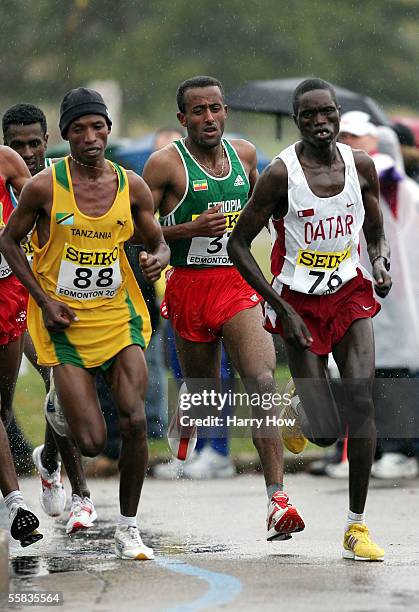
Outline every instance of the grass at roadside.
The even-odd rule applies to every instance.
[[[43,440],[45,428],[44,410],[45,388],[41,376],[29,364],[27,373],[19,375],[14,401],[14,409],[17,419],[23,430],[28,440],[35,446],[41,444]]]

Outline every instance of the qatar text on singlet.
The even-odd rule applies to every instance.
[[[288,211],[284,218],[280,219],[271,218],[270,225],[272,244],[271,269],[275,278],[274,285],[281,283],[289,286],[293,290],[306,294],[325,295],[336,292],[346,283],[357,275],[357,268],[364,272],[359,263],[359,235],[362,228],[365,215],[360,185],[351,147],[336,143],[345,165],[345,175],[344,186],[340,193],[331,197],[318,197],[311,190],[297,156],[294,144],[282,151],[278,157],[285,163],[288,173]]]

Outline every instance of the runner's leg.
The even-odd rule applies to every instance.
[[[81,497],[90,497],[90,490],[87,483],[83,467],[81,454],[79,449],[72,438],[68,437],[58,436],[47,423],[47,428],[45,436],[45,440],[47,441],[47,436],[52,435],[54,438],[54,442],[58,448],[66,471],[67,476],[71,486],[72,495],[77,495]]]
[[[14,466],[13,460],[10,449],[8,438],[2,421],[0,419],[0,490],[4,497],[11,492],[19,489],[16,472]]]
[[[260,305],[241,311],[224,324],[222,331],[224,344],[233,363],[244,383],[249,394],[273,394],[275,390],[274,372],[275,368],[275,352],[271,335],[262,328],[263,317]],[[258,452],[261,462],[267,487],[276,483],[283,484],[283,449],[278,430],[278,435],[261,435],[257,428],[252,428],[253,442]],[[254,408],[253,413],[255,417],[265,417],[267,412],[261,409],[258,413]]]
[[[106,442],[106,428],[96,391],[95,383],[93,375],[85,369],[68,364],[61,364],[54,367],[54,379],[57,395],[70,430],[74,440],[83,455],[93,457],[100,453]]]
[[[209,379],[216,380],[220,379],[221,357],[221,344],[218,339],[211,342],[195,342],[187,340],[181,336],[175,331],[176,348],[184,379]]]
[[[9,513],[9,517],[11,525],[11,534],[14,539],[20,540],[22,546],[29,546],[43,537],[36,529],[39,525],[39,520],[27,507],[20,491],[9,443],[4,423],[9,423],[12,413],[12,402],[21,361],[23,346],[22,336],[15,341],[0,347],[0,395],[1,399],[0,408],[1,415],[0,424],[0,489]]]
[[[257,394],[266,401],[275,391],[274,371],[275,367],[275,353],[272,338],[262,327],[262,311],[260,305],[239,312],[223,325],[223,337],[224,343],[234,365],[238,371],[249,395]],[[253,443],[258,451],[264,473],[268,498],[267,521],[267,541],[290,539],[292,534],[303,530],[305,526],[304,522],[296,507],[289,502],[289,497],[283,490],[283,448],[279,428],[266,427],[262,429],[252,428]],[[258,407],[252,406],[252,416],[265,420],[267,413],[263,408],[265,402],[260,402]],[[270,416],[279,416],[279,407],[271,404]]]
[[[113,399],[118,409],[121,440],[121,449],[119,462],[120,478],[119,496],[120,500],[120,512],[114,537],[115,553],[117,557],[130,560],[154,560],[154,551],[143,543],[137,525],[137,516],[138,506],[148,462],[147,431],[147,425],[145,411],[145,399],[148,375],[146,362],[143,350],[137,345],[130,345],[119,352],[112,366],[106,374],[106,379],[110,387]]]
[[[119,462],[120,476],[120,513],[126,517],[135,517],[137,512],[141,492],[148,462],[147,433],[145,411],[145,397],[147,385],[147,367],[143,350],[138,345],[131,345],[122,350],[117,356],[114,364],[107,375],[112,395],[119,412],[121,441],[121,450]]]
[[[368,491],[369,478],[376,445],[376,433],[372,395],[372,388],[374,376],[374,343],[372,319],[358,319],[352,324],[341,341],[333,348],[333,354],[339,368],[348,399],[346,414],[348,430],[349,487],[350,509],[354,513],[363,514]]]
[[[58,468],[58,453],[60,454],[72,489],[72,494],[78,495],[82,498],[86,496],[90,498],[90,492],[88,488],[82,464],[81,452],[70,437],[57,436],[47,421],[45,430],[44,445],[41,455],[42,466],[51,474]],[[33,342],[28,332],[25,332],[24,353],[27,358],[43,379],[46,391],[48,394],[50,383],[50,368],[38,364],[36,352]]]
[[[21,336],[18,339],[5,345],[0,345],[0,400],[1,418],[5,427],[7,427],[12,417],[12,405],[16,384],[21,362],[23,341]]]
[[[334,444],[339,437],[343,428],[337,407],[331,389],[327,373],[327,367],[328,355],[320,356],[308,350],[299,350],[286,343],[287,358],[290,371],[295,383],[297,392],[302,404],[304,414],[300,415],[302,422],[302,427],[307,438],[318,446],[325,447]]]
[[[34,455],[34,461],[41,476],[42,488],[41,496],[43,509],[50,515],[59,515],[64,509],[66,497],[61,481],[61,472],[57,472],[59,465],[59,455],[60,453],[71,486],[72,496],[77,495],[82,499],[86,497],[90,498],[90,492],[85,478],[80,450],[71,438],[59,436],[55,433],[47,421],[46,424],[44,442],[40,457],[41,466]],[[27,358],[43,379],[47,394],[50,386],[50,368],[38,364],[36,351],[32,339],[27,331],[25,337],[24,351]],[[49,484],[46,488],[44,485],[45,478]],[[40,468],[45,468],[46,473]],[[36,454],[39,449],[35,449]]]
[[[7,430],[7,434],[9,441],[13,459],[18,471],[22,470],[27,473],[31,470],[31,446],[20,427],[13,412],[12,404],[18,375],[21,362],[21,354],[23,343],[23,336],[20,336],[17,340],[6,345],[0,346],[0,393],[1,395],[0,406],[2,406],[2,418]]]

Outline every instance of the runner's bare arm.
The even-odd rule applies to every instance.
[[[389,273],[390,257],[390,247],[386,239],[383,224],[383,217],[379,202],[379,183],[377,174],[373,160],[366,153],[359,151],[355,151],[354,156],[360,180],[365,214],[363,229],[367,244],[367,248],[372,267],[373,274],[375,281],[375,291],[381,297],[385,297],[391,289],[392,281]]]
[[[161,274],[168,264],[170,256],[170,250],[164,239],[160,226],[155,218],[152,194],[146,183],[139,176],[132,172],[128,172],[131,202],[131,206],[136,233],[142,243],[147,247],[148,251],[140,253],[140,264],[146,280],[153,282],[157,281]]]
[[[43,290],[36,279],[21,248],[20,243],[32,229],[40,214],[48,205],[48,201],[51,197],[51,176],[45,173],[41,173],[27,182],[20,195],[18,205],[12,214],[0,238],[0,247],[6,258],[12,270],[17,277],[28,290],[42,310],[45,325],[48,330],[53,332],[61,330],[69,326],[72,321],[77,320],[74,311],[64,304],[49,297]]]
[[[30,173],[25,163],[19,154],[18,154],[12,149],[6,146],[0,145],[1,155],[2,153],[1,166],[1,173],[5,178],[7,183],[11,185],[16,194],[19,195],[23,187],[27,180],[31,178]]]
[[[287,200],[288,180],[286,167],[281,160],[276,160],[269,165],[260,176],[252,196],[242,212],[229,240],[227,246],[228,254],[246,281],[250,283],[274,309],[280,318],[284,328],[285,340],[297,348],[304,349],[309,348],[312,342],[311,336],[305,324],[289,303],[283,300],[265,279],[261,270],[250,251],[251,242],[257,236],[273,214],[278,218],[284,217],[288,208]]]
[[[20,195],[18,205],[11,216],[0,239],[0,247],[14,273],[30,292],[39,305],[44,297],[44,293],[37,282],[28,263],[28,261],[20,245],[22,241],[33,228],[37,219],[39,212],[43,205],[43,186],[44,180],[39,176],[29,180]]]
[[[170,147],[153,153],[145,165],[143,176],[152,193],[155,211],[161,210],[165,198],[168,192],[176,190],[177,183],[181,183],[184,172],[178,154]],[[181,239],[201,236],[208,237],[220,237],[226,232],[226,223],[224,215],[220,212],[221,204],[202,213],[195,220],[171,227],[163,227],[163,234],[166,241],[170,243]],[[179,202],[183,194],[178,195]],[[175,175],[178,168],[178,176]]]

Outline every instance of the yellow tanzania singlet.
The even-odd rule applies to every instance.
[[[151,330],[149,314],[142,295],[124,252],[124,244],[134,233],[129,194],[129,186],[126,171],[116,164],[111,163],[118,177],[118,190],[111,208],[101,217],[90,217],[79,211],[75,199],[68,161],[68,157],[52,166],[53,186],[53,200],[50,223],[50,235],[46,244],[40,248],[36,229],[31,237],[34,249],[33,272],[41,287],[51,298],[63,302],[74,310],[79,320],[74,322],[62,332],[52,334],[45,329],[41,310],[31,296],[29,303],[28,316],[29,332],[34,342],[40,364],[50,366],[67,363],[85,368],[99,367],[128,346],[136,343],[144,349],[150,340]]]

